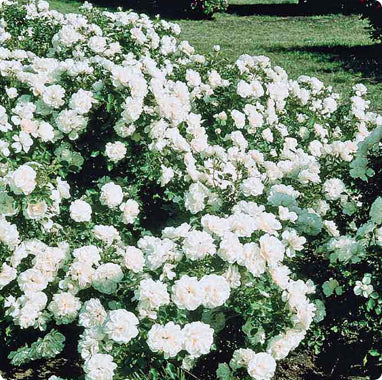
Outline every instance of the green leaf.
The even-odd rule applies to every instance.
[[[220,363],[216,372],[217,378],[223,380],[229,380],[232,378],[231,375],[231,371],[229,365],[226,363]]]
[[[38,340],[31,344],[31,346],[26,345],[22,347],[17,350],[10,353],[8,357],[13,365],[18,366],[27,363],[31,361],[40,359],[45,358],[53,358],[61,352],[64,348],[65,336],[59,332],[53,329],[43,338],[38,338]]]
[[[373,299],[378,299],[379,297],[378,293],[376,292],[374,292],[369,296]]]
[[[202,321],[205,323],[209,324],[215,331],[215,332],[219,332],[225,327],[226,319],[224,313],[211,310],[204,310],[202,316]]]
[[[170,376],[171,379],[175,380],[177,375],[177,371],[175,366],[171,363],[167,363],[167,365],[165,369],[165,373]]]
[[[151,368],[149,372],[153,380],[155,380],[159,379],[159,374],[157,370],[158,369],[152,368]]]
[[[376,304],[374,300],[373,299],[369,299],[366,305],[368,311],[372,310],[375,306]]]
[[[114,99],[113,95],[109,93],[107,99],[107,103],[106,107],[108,112],[110,112],[111,111],[114,100]]]

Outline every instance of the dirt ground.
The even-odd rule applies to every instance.
[[[288,358],[280,363],[275,378],[277,380],[363,380],[376,380],[369,377],[350,376],[338,377],[337,375],[333,376],[320,370],[315,362],[315,358],[311,355],[300,352],[291,354]],[[6,380],[47,380],[51,375],[57,375],[66,378],[74,379],[82,375],[78,366],[69,365],[67,360],[63,358],[59,358],[40,363],[34,363],[33,367],[27,369],[21,368],[15,370],[7,374],[2,374]]]

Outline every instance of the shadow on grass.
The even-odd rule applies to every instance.
[[[132,10],[140,13],[144,13],[152,17],[159,15],[164,18],[173,20],[182,19],[211,20],[213,16],[207,16],[203,14],[191,11],[189,7],[190,0],[90,0],[95,5],[112,10],[116,10],[120,7],[124,10]],[[353,6],[351,10],[344,10],[337,6],[330,5],[324,6],[317,6],[293,4],[237,4],[229,5],[227,13],[239,16],[266,15],[279,17],[292,16],[297,16],[301,17],[306,16],[332,14],[340,13],[345,14],[349,14],[356,10]],[[61,0],[65,3],[69,4],[72,0]]]
[[[339,63],[341,68],[358,74],[372,82],[377,83],[382,83],[382,44],[375,44],[366,46],[358,45],[350,47],[340,45],[328,46],[295,47],[291,48],[276,47],[270,49],[271,52],[276,53],[297,52],[312,55],[319,61],[324,61],[328,62]]]
[[[235,4],[229,6],[228,13],[240,16],[263,15],[283,17],[290,16],[305,16],[320,15],[340,13],[344,14],[348,14],[359,11],[358,7],[351,7],[348,9],[342,9],[341,7],[329,4],[317,6],[294,4]]]

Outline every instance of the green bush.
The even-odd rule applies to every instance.
[[[209,16],[217,12],[224,11],[227,9],[228,5],[228,0],[192,0],[191,5],[191,9],[199,14],[201,14]]]
[[[377,0],[362,0],[363,8],[363,17],[369,21],[369,28],[371,36],[374,40],[378,42],[382,42],[382,3]]]

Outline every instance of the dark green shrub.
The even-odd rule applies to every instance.
[[[369,22],[369,29],[372,37],[375,41],[382,42],[382,2],[377,0],[361,0],[363,14],[363,18],[367,19]]]

